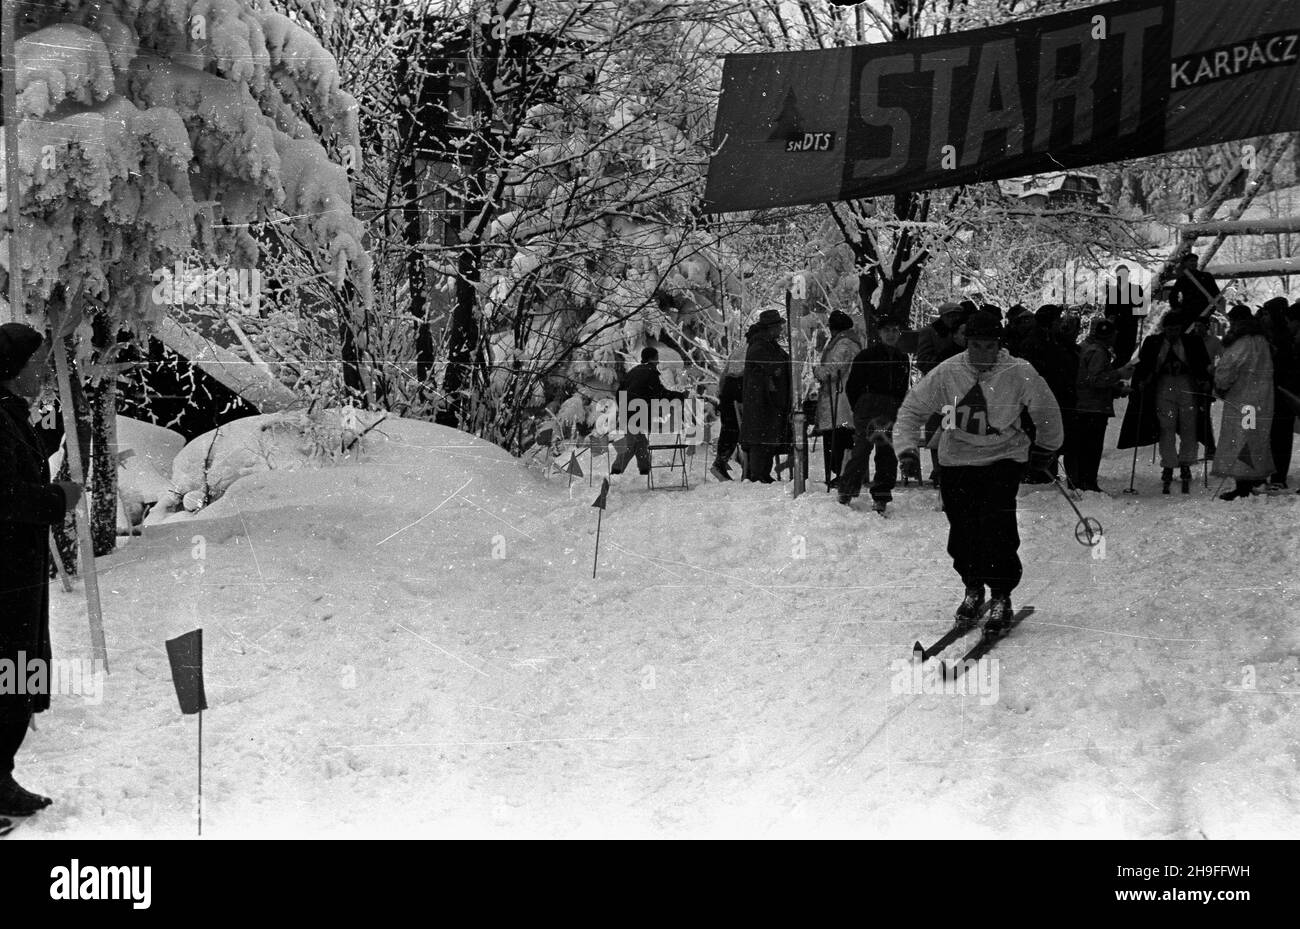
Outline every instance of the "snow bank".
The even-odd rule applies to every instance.
[[[222,498],[236,481],[262,472],[302,472],[325,468],[374,465],[385,468],[459,471],[492,463],[515,465],[515,459],[502,449],[447,427],[359,410],[335,409],[310,413],[296,411],[253,416],[237,420],[194,439],[175,457],[167,490],[152,521],[158,522],[184,508],[193,512]]]
[[[173,461],[186,445],[183,436],[170,429],[120,415],[117,419],[117,443],[113,450],[119,456],[130,453],[122,462],[119,471],[119,491],[127,514],[132,525],[139,524],[143,518],[146,504],[155,504],[166,497],[171,488],[170,476]]]

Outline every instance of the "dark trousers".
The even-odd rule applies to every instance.
[[[10,775],[14,768],[15,757],[25,738],[28,730],[31,716],[31,709],[22,699],[0,699],[0,777]]]
[[[1067,473],[1076,487],[1085,490],[1098,490],[1098,472],[1104,452],[1104,443],[1109,416],[1104,413],[1090,412],[1074,413],[1074,438],[1071,455],[1067,460]]]
[[[723,466],[729,461],[739,445],[740,427],[736,412],[736,404],[743,402],[743,377],[724,377],[719,391],[719,415],[721,426],[718,438],[715,461]]]
[[[871,495],[874,501],[887,503],[892,500],[892,489],[896,486],[898,460],[891,442],[891,432],[892,422],[879,417],[869,417],[855,413],[855,426],[853,454],[841,474],[837,489],[839,494],[856,498],[869,473],[870,459],[874,449],[875,459],[875,477],[870,486]]]
[[[845,456],[848,451],[855,448],[855,431],[846,427],[838,427],[825,432],[823,450],[825,471],[828,481],[843,474]]]
[[[611,474],[621,474],[631,459],[635,456],[639,472],[643,474],[648,474],[651,466],[651,458],[648,439],[645,434],[635,433],[629,433],[615,443],[618,453],[611,468]]]
[[[780,446],[767,444],[745,445],[746,465],[745,480],[767,483],[773,483],[772,467]]]
[[[1285,398],[1279,394],[1275,394],[1274,412],[1271,423],[1270,444],[1275,470],[1269,481],[1286,485],[1293,450],[1294,436],[1295,413]]]
[[[969,587],[988,585],[993,596],[1008,596],[1021,580],[1022,566],[1017,553],[1020,542],[1016,518],[1017,496],[1023,464],[1006,458],[987,466],[944,466],[940,490],[945,512],[950,524],[948,551],[965,585]]]

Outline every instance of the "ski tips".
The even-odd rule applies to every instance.
[[[912,651],[913,656],[913,660],[919,660],[923,659],[925,651],[924,647],[920,641],[915,641]]]

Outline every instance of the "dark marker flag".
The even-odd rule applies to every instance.
[[[583,472],[578,461],[577,452],[574,451],[565,469],[569,475],[579,477],[583,476]]]
[[[810,51],[726,55],[703,211],[719,213],[834,201],[981,182],[1092,165],[1300,129],[1300,0],[1120,0],[1048,16],[915,40]]]
[[[599,495],[592,505],[593,507],[598,509],[598,519],[596,535],[596,540],[593,558],[593,578],[596,577],[599,553],[599,547],[601,527],[601,523],[606,505],[608,492],[610,484],[608,478],[602,479],[602,486]]]
[[[173,679],[182,713],[187,715],[201,712],[207,708],[203,677],[202,629],[198,629],[165,642],[172,671]]]

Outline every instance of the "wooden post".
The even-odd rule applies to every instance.
[[[791,406],[790,420],[791,430],[791,460],[792,498],[796,498],[804,492],[805,486],[802,462],[801,436],[795,436],[795,430],[802,430],[804,421],[800,405],[800,396],[801,377],[796,377],[795,359],[795,346],[793,337],[792,314],[792,292],[787,288],[785,296],[787,338],[790,357]]]
[[[3,89],[3,109],[6,165],[5,182],[7,199],[6,224],[9,234],[9,317],[1,322],[20,322],[25,320],[25,306],[22,282],[19,228],[20,200],[19,192],[18,127],[16,99],[17,65],[15,54],[15,37],[17,22],[17,2],[5,2],[3,6],[3,25],[0,37],[0,55],[3,59],[4,84]]]
[[[106,675],[109,671],[92,537],[90,493],[83,470],[80,444],[63,328],[64,319],[71,311],[71,304],[51,320],[52,331],[55,335],[53,349],[59,386],[61,411],[67,447],[66,453],[72,480],[86,488],[77,507],[77,532],[81,561],[81,575],[84,580],[92,645],[93,658],[102,662]],[[73,300],[80,300],[79,288]]]

